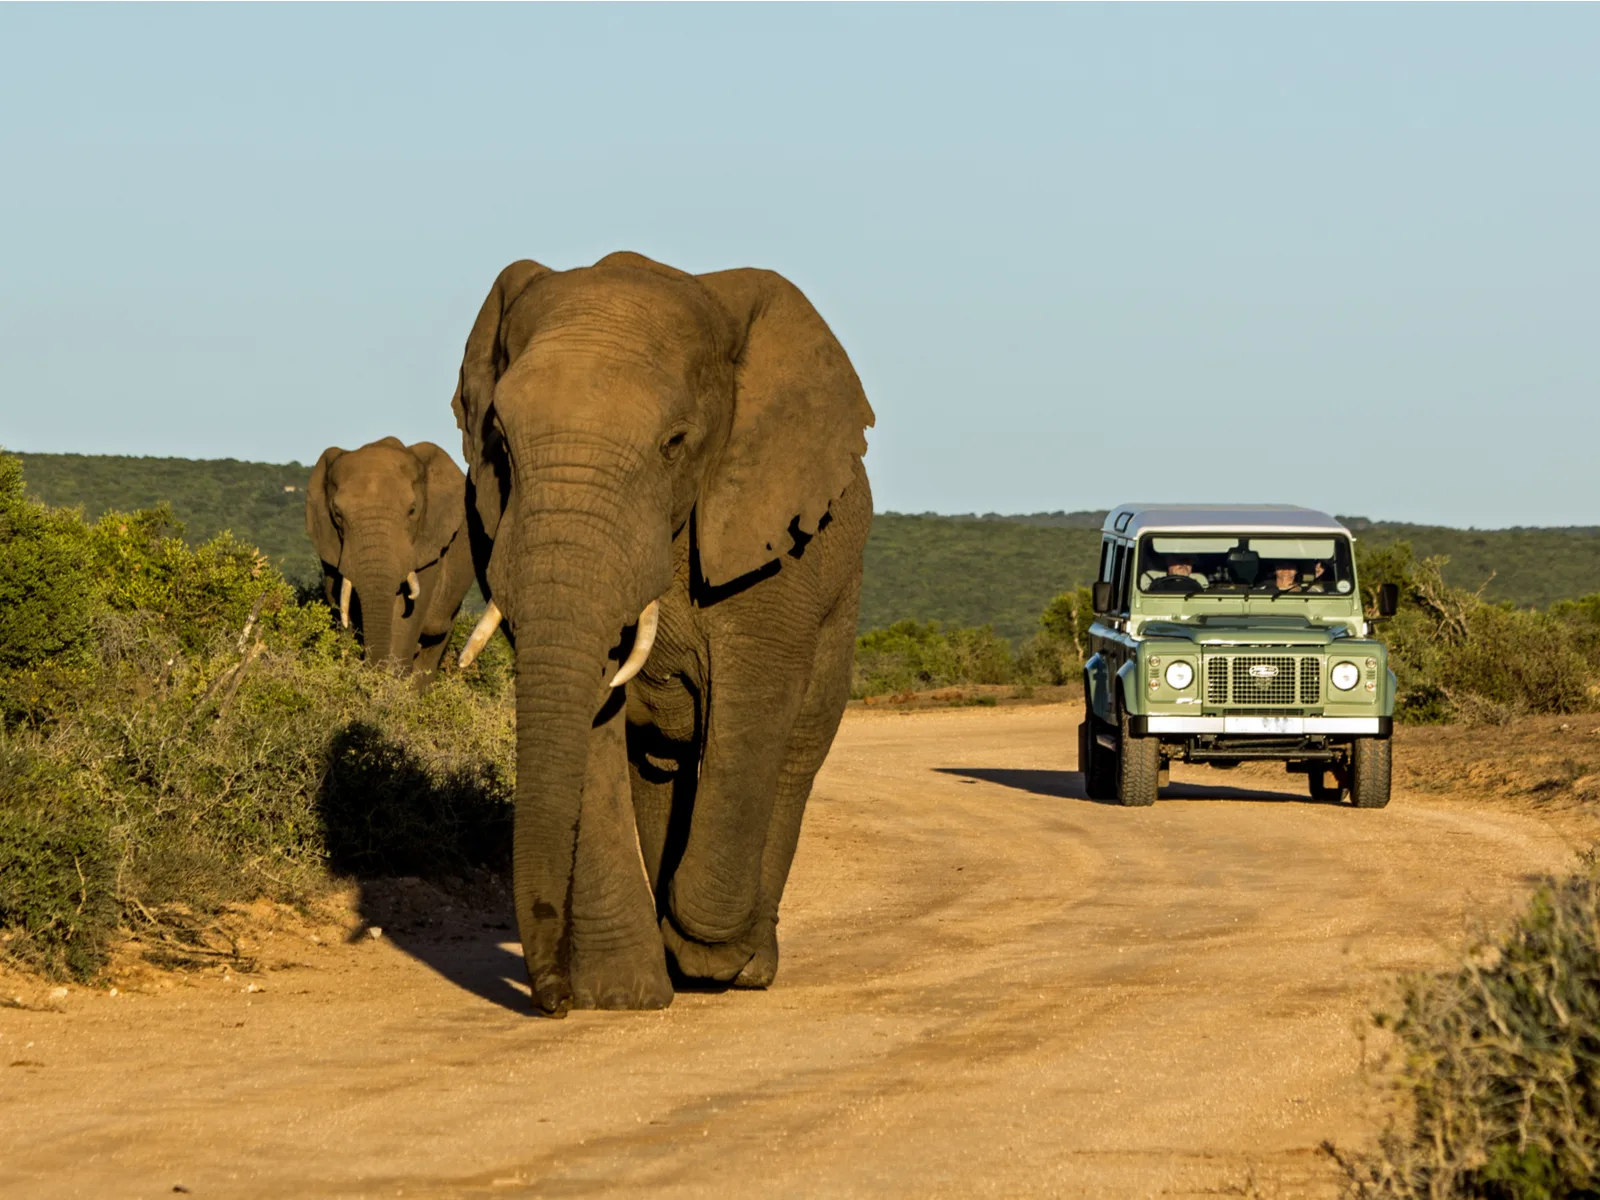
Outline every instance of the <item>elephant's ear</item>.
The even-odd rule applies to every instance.
[[[815,534],[830,505],[849,485],[866,450],[865,431],[875,419],[858,378],[841,344],[800,290],[774,271],[742,269],[697,276],[733,317],[737,342],[735,404],[728,440],[720,458],[710,468],[696,510],[696,534],[701,576],[715,587],[761,568],[792,548],[791,528],[804,535]]]
[[[465,521],[466,476],[443,449],[431,442],[420,442],[408,448],[424,467],[425,506],[424,519],[417,537],[418,562],[412,565],[419,569],[437,560],[456,537]]]
[[[332,463],[346,452],[341,448],[330,447],[323,452],[314,468],[307,488],[306,503],[306,530],[322,562],[333,568],[339,567],[342,554],[342,541],[332,519],[328,494],[327,472]]]
[[[550,273],[550,269],[530,260],[518,260],[501,271],[484,302],[468,338],[452,407],[463,436],[463,449],[478,508],[486,532],[492,537],[497,527],[508,479],[500,477],[506,465],[502,456],[494,453],[491,411],[495,385],[510,361],[502,334],[502,322],[508,310],[531,282]]]

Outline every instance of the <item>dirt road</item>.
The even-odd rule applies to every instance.
[[[681,996],[661,1014],[577,1014],[559,1023],[524,1016],[514,935],[477,913],[456,922],[454,939],[311,940],[286,931],[262,953],[269,970],[118,995],[74,989],[56,1013],[0,1008],[0,1084],[0,1193],[23,1196],[336,1196],[881,1194],[1300,1195],[1326,1191],[1330,1171],[1314,1149],[1322,1138],[1361,1141],[1374,1118],[1362,1067],[1365,1015],[1395,970],[1444,960],[1467,919],[1505,912],[1532,874],[1568,863],[1566,839],[1535,817],[1404,794],[1378,813],[1309,804],[1289,775],[1179,769],[1175,796],[1143,811],[1086,802],[1073,760],[1073,707],[850,714],[816,788],[780,929],[784,964],[771,992]]]

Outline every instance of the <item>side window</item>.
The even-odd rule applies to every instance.
[[[1130,544],[1121,546],[1121,565],[1116,590],[1118,612],[1129,612],[1135,560],[1134,547]]]
[[[1127,598],[1128,548],[1119,542],[1115,547],[1112,581],[1113,607],[1115,611],[1127,611]]]
[[[1099,571],[1096,579],[1108,582],[1112,580],[1113,554],[1114,542],[1108,537],[1103,540]]]

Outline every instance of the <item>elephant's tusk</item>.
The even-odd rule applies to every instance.
[[[416,571],[410,571],[406,578],[406,582],[409,598],[416,601],[420,594],[420,585]]]
[[[644,665],[652,649],[659,623],[659,599],[651,602],[639,617],[635,643],[628,657],[610,681],[610,688],[619,687],[635,677]]]
[[[458,659],[458,666],[463,669],[471,665],[501,624],[503,616],[497,605],[491,601],[470,635]]]
[[[349,614],[352,591],[352,581],[347,577],[342,580],[340,595],[340,621],[343,628],[350,628],[350,618]]]

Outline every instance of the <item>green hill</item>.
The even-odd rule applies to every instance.
[[[876,517],[868,545],[860,628],[880,628],[907,616],[965,625],[989,624],[1013,642],[1034,632],[1037,615],[1056,593],[1089,581],[1097,563],[1101,512],[1059,512],[1016,515],[951,516],[883,513]],[[28,490],[49,504],[82,507],[91,518],[110,508],[133,509],[168,500],[194,542],[227,529],[257,545],[297,580],[316,576],[316,560],[303,531],[304,492],[310,467],[225,460],[22,454]],[[1418,556],[1448,555],[1447,581],[1473,589],[1487,580],[1486,597],[1544,608],[1555,601],[1600,591],[1600,527],[1466,530],[1344,517],[1359,537],[1380,544],[1409,539]]]
[[[169,501],[191,544],[228,530],[262,549],[292,578],[305,579],[318,576],[317,560],[304,530],[305,490],[312,470],[297,463],[273,464],[224,459],[216,460],[12,452],[22,459],[28,492],[45,503],[66,507],[81,506],[91,520],[108,510],[134,510]]]

